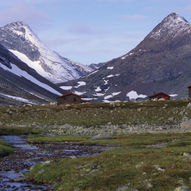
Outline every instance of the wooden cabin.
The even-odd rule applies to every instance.
[[[85,101],[82,100],[82,96],[78,95],[74,93],[70,92],[71,93],[63,94],[63,95],[58,97],[57,100],[57,105],[66,104],[79,104]]]
[[[188,94],[191,99],[191,85],[187,87],[188,89]]]
[[[167,94],[163,92],[158,92],[160,93],[157,93],[153,95],[149,96],[150,101],[151,100],[156,99],[160,100],[158,99],[170,100],[170,96]]]

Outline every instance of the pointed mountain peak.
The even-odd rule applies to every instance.
[[[189,22],[185,19],[176,13],[172,13],[165,18],[164,18],[162,22],[154,28],[152,32],[150,33],[149,38],[153,38],[158,40],[163,39],[163,40],[167,40],[167,38],[171,38],[172,39],[181,34],[186,34],[191,33],[191,26]]]
[[[29,26],[22,21],[15,21],[17,22],[13,22],[4,26],[5,27],[15,27],[13,28],[20,27],[27,27]]]
[[[188,23],[189,25],[189,22],[183,17],[176,13],[172,13],[168,15],[163,21],[164,22],[173,21],[177,22],[176,21],[180,23],[181,22]]]

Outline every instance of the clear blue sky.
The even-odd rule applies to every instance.
[[[165,17],[172,12],[175,12],[186,18],[191,23],[191,0],[7,0],[0,2],[0,25],[2,26],[11,22],[18,21],[23,21],[30,26],[40,39],[52,49],[58,52],[63,56],[82,63],[86,64],[104,62],[123,55],[133,48]]]

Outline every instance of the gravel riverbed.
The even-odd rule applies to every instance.
[[[70,157],[72,158],[79,157],[83,157],[91,155],[95,155],[109,148],[96,145],[84,145],[77,143],[57,143],[35,144],[31,145],[26,143],[26,136],[1,136],[0,138],[5,140],[10,143],[16,148],[15,152],[5,157],[0,158],[0,191],[23,191],[27,190],[34,191],[43,191],[52,190],[52,185],[37,185],[31,182],[27,181],[24,175],[33,165],[58,158]]]

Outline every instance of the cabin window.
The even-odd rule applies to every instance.
[[[75,102],[78,100],[75,98],[72,100]]]

